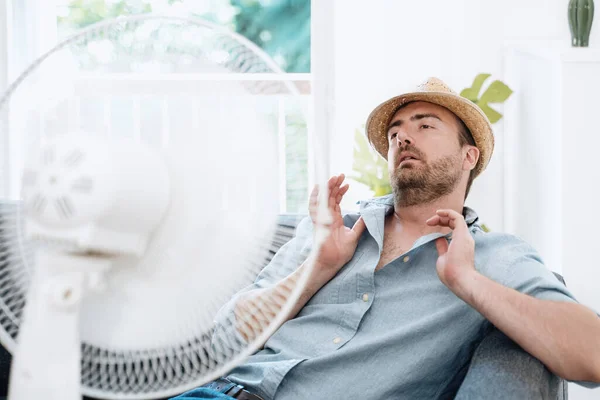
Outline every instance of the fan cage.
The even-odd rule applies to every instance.
[[[82,390],[85,395],[101,398],[136,399],[159,398],[177,394],[222,375],[255,351],[275,330],[298,297],[307,277],[305,273],[290,295],[287,302],[279,307],[277,318],[249,345],[234,334],[215,343],[212,330],[199,334],[176,346],[138,351],[113,351],[82,342]],[[85,47],[93,40],[114,40],[119,35],[142,28],[146,24],[153,24],[158,31],[168,24],[173,28],[173,32],[203,30],[211,40],[200,44],[207,47],[168,47],[158,50],[154,48],[134,47],[119,54],[130,59],[153,61],[164,61],[171,69],[169,73],[184,74],[194,70],[196,61],[214,63],[219,67],[218,76],[224,69],[237,74],[265,74],[265,79],[256,76],[242,83],[247,95],[284,94],[299,96],[298,87],[290,81],[273,79],[270,74],[285,76],[283,71],[258,47],[241,36],[206,21],[195,18],[146,15],[122,18],[99,23],[71,36],[40,57],[23,72],[0,98],[0,108],[6,121],[10,117],[10,98],[51,56],[63,51],[85,51]],[[33,265],[34,253],[40,249],[39,244],[26,241],[23,234],[24,216],[20,201],[3,201],[0,205],[0,339],[11,353],[15,347]],[[294,228],[279,226],[273,228],[269,237],[256,244],[264,262],[257,262],[243,274],[247,284],[251,283],[282,243],[290,238]],[[127,63],[119,64],[120,57],[115,57],[105,66],[109,72],[131,74],[137,72],[132,68],[123,68]],[[84,72],[97,70],[101,66],[83,62],[76,68]],[[179,63],[172,61],[191,56],[194,61]],[[235,320],[230,318],[230,328],[235,329]],[[225,51],[229,57],[214,58]],[[298,258],[281,260],[297,263]]]

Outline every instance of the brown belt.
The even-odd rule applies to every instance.
[[[202,386],[218,391],[236,399],[243,400],[264,400],[259,396],[254,394],[244,389],[243,386],[237,384],[225,378],[220,378]]]

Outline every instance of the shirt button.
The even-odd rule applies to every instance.
[[[369,298],[369,295],[366,293],[365,292],[362,296],[362,300],[365,302],[368,302]]]
[[[341,338],[339,337],[337,337],[333,339],[333,343],[336,344],[340,343],[341,342]]]
[[[409,256],[405,256],[403,260],[404,263],[407,263],[410,259],[410,257]]]

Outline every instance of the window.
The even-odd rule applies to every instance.
[[[310,0],[56,0],[59,38],[63,38],[80,29],[100,21],[126,15],[136,15],[155,12],[159,13],[196,16],[230,28],[255,43],[274,59],[281,68],[290,73],[310,73]]]
[[[229,28],[249,39],[266,52],[284,71],[282,75],[272,74],[268,80],[292,80],[302,94],[298,97],[276,92],[259,96],[260,108],[272,126],[279,142],[280,173],[279,188],[280,212],[305,212],[309,190],[313,180],[307,167],[309,153],[306,113],[310,98],[310,0],[68,0],[56,0],[56,30],[59,41],[95,23],[121,16],[151,13],[195,16]],[[169,135],[168,131],[180,125],[199,123],[197,112],[208,99],[204,96],[180,96],[178,88],[197,88],[200,94],[215,76],[203,77],[192,69],[177,77],[145,72],[142,83],[135,77],[116,68],[99,75],[96,70],[91,74],[79,74],[75,80],[75,99],[66,106],[76,111],[76,118],[69,122],[85,130],[100,130],[108,134],[118,131],[136,135],[142,132],[144,137],[151,141],[164,141]],[[109,53],[108,44],[95,41],[94,45],[74,55],[81,71],[90,68]],[[222,76],[225,81],[236,78]],[[41,0],[29,0],[31,5]]]

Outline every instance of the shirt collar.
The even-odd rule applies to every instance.
[[[394,204],[394,195],[392,194],[387,195],[370,199],[361,201],[360,204],[360,212],[361,214],[368,209],[373,208],[386,208],[386,215],[392,211]],[[479,218],[476,212],[472,209],[468,207],[464,206],[463,209],[463,215],[468,226],[470,227],[477,222],[478,222]]]

